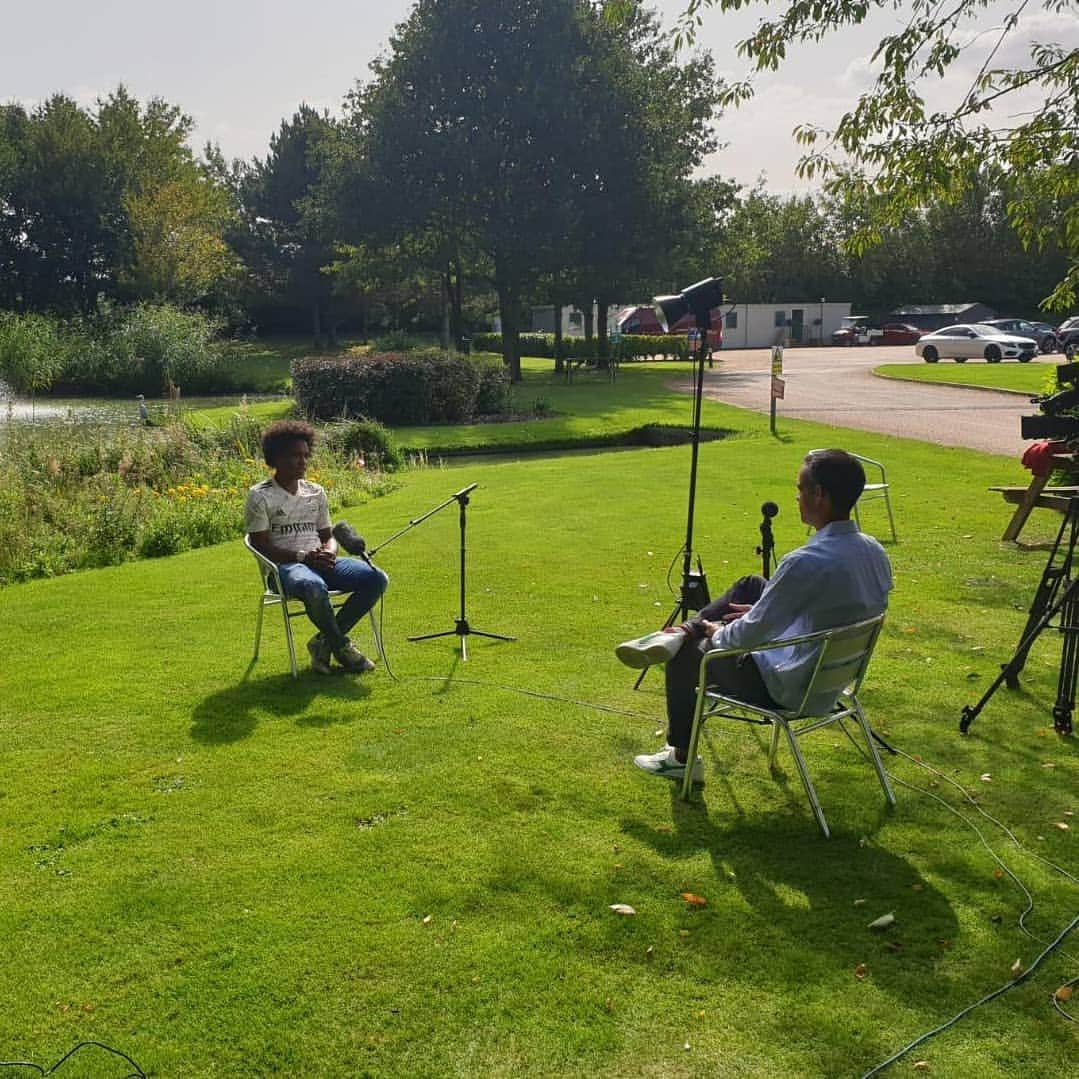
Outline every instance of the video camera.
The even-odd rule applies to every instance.
[[[1021,434],[1024,439],[1048,439],[1079,442],[1079,415],[1067,413],[1079,408],[1079,363],[1057,365],[1057,383],[1059,388],[1056,392],[1031,398],[1031,403],[1039,405],[1042,415],[1021,416]]]

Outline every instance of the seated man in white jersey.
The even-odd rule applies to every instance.
[[[262,439],[263,456],[275,475],[250,488],[245,509],[245,528],[255,549],[277,564],[285,594],[303,601],[307,615],[319,632],[307,644],[313,670],[330,674],[332,657],[348,672],[364,673],[375,665],[354,646],[347,633],[371,609],[388,586],[387,574],[363,559],[338,557],[324,488],[304,478],[317,435],[309,424],[296,421],[279,421],[269,425]],[[351,593],[348,600],[335,612],[329,597],[330,589]]]
[[[712,649],[746,648],[854,623],[884,613],[893,581],[889,559],[878,541],[860,532],[849,516],[866,483],[861,463],[842,450],[832,449],[808,454],[799,473],[797,500],[802,521],[816,530],[804,546],[783,557],[770,580],[754,575],[742,578],[690,620],[666,632],[679,636],[673,641],[653,635],[617,646],[616,654],[626,664],[637,668],[666,661],[667,748],[657,753],[637,756],[633,762],[645,772],[680,780],[684,777],[702,653]],[[709,664],[708,684],[741,699],[767,707],[796,708],[800,704],[817,657],[812,646],[794,647],[721,658]],[[703,782],[703,766],[699,756],[693,764],[693,781]]]

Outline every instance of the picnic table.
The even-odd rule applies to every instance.
[[[990,487],[990,491],[1000,492],[1004,501],[1017,507],[1002,536],[1002,541],[1016,541],[1034,508],[1050,508],[1062,513],[1067,512],[1072,498],[1079,497],[1079,486],[1049,486],[1050,472],[1041,475],[1034,473],[1027,487],[1006,485]],[[1074,465],[1077,455],[1069,452],[1051,454],[1051,461],[1057,465]]]

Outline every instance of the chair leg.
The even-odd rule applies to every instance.
[[[704,721],[703,712],[703,688],[698,694],[687,753],[687,761],[682,784],[681,795],[682,801],[689,801],[692,788],[694,770],[701,730]]]
[[[265,605],[260,597],[258,608],[254,644],[253,660],[257,660],[259,656],[260,644],[264,609]]]
[[[895,529],[894,519],[890,502],[890,497],[887,487],[884,492],[884,498],[889,520],[891,531],[893,544],[897,542],[896,527]]]
[[[283,598],[280,604],[283,615],[287,645],[289,653],[291,673],[294,678],[298,678],[298,667],[294,639],[286,601]]]
[[[808,773],[807,767],[798,745],[796,736],[787,723],[781,721],[789,742],[795,762],[818,823],[825,838],[830,838],[830,832],[814,787]]]
[[[895,795],[887,777],[869,726],[861,707],[859,705],[854,712],[865,738],[871,759],[889,804],[894,806],[897,804]]]

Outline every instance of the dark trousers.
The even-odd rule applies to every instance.
[[[712,648],[709,639],[693,639],[687,641],[665,668],[668,725],[667,742],[677,749],[686,750],[689,744],[702,654]],[[742,700],[768,707],[774,705],[752,656],[746,655],[726,657],[710,662],[707,674],[707,684]],[[759,599],[767,581],[760,575],[749,575],[739,579],[719,597],[707,605],[690,621],[696,626],[703,619],[719,623],[731,609],[731,604],[753,604]]]

